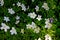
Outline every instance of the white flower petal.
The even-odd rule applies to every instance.
[[[32,0],[33,3],[35,0]]]
[[[45,40],[52,40],[51,36],[48,34],[46,35],[45,36]]]
[[[49,8],[47,4],[48,3],[44,3],[42,6],[42,8],[46,9],[44,10],[49,10]]]
[[[8,22],[9,21],[10,21],[9,17],[4,16],[4,21]]]
[[[37,5],[35,8],[36,11],[39,11],[39,7]]]
[[[0,0],[0,6],[3,6],[4,5],[4,1],[2,0]]]
[[[21,33],[24,34],[24,29],[21,29]]]
[[[28,15],[29,17],[34,19],[37,15],[36,16],[35,12],[31,13],[28,13]]]
[[[9,29],[11,28],[4,23],[1,23],[1,27],[2,26],[0,29],[3,30],[3,28],[6,33],[8,29]]]
[[[21,21],[18,20],[14,23],[17,24]]]
[[[17,34],[16,30],[13,26],[11,30],[10,29],[11,35],[16,34]]]
[[[19,1],[17,4],[18,7],[22,5],[21,4]]]
[[[19,20],[21,18],[18,16],[16,16],[16,20]]]
[[[41,38],[38,38],[38,40],[41,40]]]
[[[39,16],[36,18],[38,21],[42,20],[41,15],[37,15]]]
[[[11,8],[9,8],[8,11],[8,13],[13,14],[15,14],[15,11]]]
[[[22,6],[21,4],[22,10],[26,11],[27,9],[25,5],[23,3]]]

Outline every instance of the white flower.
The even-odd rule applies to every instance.
[[[27,29],[31,29],[31,25],[29,24],[26,25]]]
[[[2,26],[0,29],[3,30],[3,28],[6,33],[8,29],[9,29],[11,28],[4,23],[1,23],[1,27]]]
[[[47,4],[48,3],[44,3],[42,6],[42,8],[46,9],[44,10],[49,10],[49,8]]]
[[[40,28],[38,27],[34,29],[35,34],[36,33],[39,33],[40,32]]]
[[[16,20],[19,20],[21,18],[18,16],[16,16]]]
[[[40,28],[36,26],[37,25],[33,22],[30,24],[28,24],[26,25],[27,29],[33,29],[34,34],[35,33],[39,33],[40,32]]]
[[[35,12],[31,13],[28,13],[28,15],[29,17],[34,19],[37,15],[36,16]]]
[[[38,38],[38,40],[41,40],[41,38]]]
[[[36,18],[38,21],[42,20],[41,16],[42,17],[41,15],[37,15],[39,16]]]
[[[0,6],[3,6],[4,5],[4,1],[2,0],[0,0]]]
[[[33,3],[35,0],[32,0]]]
[[[22,10],[26,11],[27,9],[25,5],[20,3],[19,1],[17,4],[18,7],[21,6]]]
[[[15,6],[15,4],[12,5]]]
[[[15,28],[13,26],[11,30],[10,29],[11,35],[15,34],[16,36],[17,33]]]
[[[34,22],[33,22],[30,24],[25,25],[27,26],[27,29],[32,29],[36,28],[36,26]]]
[[[26,11],[27,10],[25,5],[23,3],[22,6],[21,4],[22,10]]]
[[[27,24],[26,27],[27,29],[31,29],[31,25],[29,24]]]
[[[13,14],[15,14],[15,11],[11,8],[9,8],[8,11],[8,13]]]
[[[19,1],[17,4],[18,7],[22,5],[21,4]]]
[[[45,25],[46,26],[44,27],[49,29],[53,26],[49,23]]]
[[[39,11],[39,7],[37,5],[35,8],[36,11]]]
[[[21,33],[24,34],[24,29],[21,29]]]
[[[48,34],[46,35],[45,36],[45,40],[52,40],[51,36]]]
[[[50,29],[52,26],[53,25],[49,22],[49,18],[47,19],[45,19],[45,28],[46,28]]]
[[[37,40],[36,38],[35,40]]]
[[[4,16],[4,21],[8,22],[9,21],[10,21],[9,17]]]
[[[21,21],[18,20],[14,23],[17,24]]]
[[[32,29],[33,29],[37,27],[35,23],[33,21],[31,25]]]
[[[47,19],[45,19],[45,24],[48,24],[49,22],[49,18]]]

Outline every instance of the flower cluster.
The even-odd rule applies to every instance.
[[[18,8],[19,6],[23,9],[22,10],[26,11],[26,9],[27,9],[25,5],[20,3],[19,1],[17,4]]]
[[[24,3],[21,3],[19,0],[17,3],[12,5],[13,6],[17,7],[16,10],[20,8],[22,8],[20,10],[16,12],[13,7],[10,7],[7,9],[7,12],[8,12],[9,16],[7,16],[7,14],[6,15],[4,15],[4,19],[3,19],[3,22],[1,23],[1,27],[0,27],[1,30],[4,30],[5,32],[8,32],[9,31],[11,33],[11,35],[14,35],[14,34],[17,35],[19,33],[25,34],[26,32],[25,32],[25,29],[29,30],[28,29],[31,30],[31,28],[34,34],[39,34],[39,35],[42,35],[40,34],[40,31],[41,33],[45,33],[46,35],[45,35],[45,40],[52,40],[52,38],[48,32],[45,33],[45,30],[46,28],[48,29],[46,31],[51,29],[53,25],[52,25],[52,22],[53,22],[53,17],[51,17],[46,19],[46,18],[43,18],[43,15],[39,14],[40,13],[39,11],[40,11],[40,8],[39,5],[37,5],[32,9],[35,10],[32,12],[29,9],[30,9],[30,6],[28,6],[26,7],[26,5]],[[12,21],[12,24],[14,24],[14,26],[17,26],[17,27],[13,27],[12,28],[6,24],[6,23],[10,23],[12,18],[10,19],[10,15],[12,15],[14,19],[15,18],[15,20],[14,23],[13,23],[13,21]],[[50,8],[49,8],[48,4],[46,2],[43,3],[41,7],[42,9],[45,9],[45,11],[47,11],[48,12]],[[4,1],[3,0],[0,0],[0,6],[3,6],[4,5]],[[39,37],[38,39],[35,39],[35,40],[42,40],[42,37]],[[17,29],[16,28],[22,29],[21,30],[19,30],[19,32],[17,32]],[[31,0],[33,4],[35,2],[35,0]],[[23,27],[19,28],[20,26],[25,26],[26,28],[23,28]],[[28,19],[28,24],[26,24]],[[32,23],[29,23],[29,20],[31,20],[30,22]],[[25,22],[22,21],[25,20]],[[44,20],[44,23],[42,22]],[[22,16],[20,17],[20,15]],[[36,24],[37,22],[38,24]],[[43,32],[42,30],[44,30]],[[41,13],[43,13],[41,12]],[[27,16],[25,17],[25,16]],[[26,18],[24,19],[24,18]],[[5,22],[7,22],[5,23]],[[26,23],[24,24],[24,23]],[[44,24],[44,23],[46,23]],[[24,2],[24,1],[23,1]],[[20,11],[21,10],[21,11]],[[29,11],[28,11],[29,10]],[[28,11],[28,12],[27,12]],[[21,12],[21,13],[20,13]],[[27,12],[27,13],[26,12]],[[21,15],[22,14],[22,15]],[[25,15],[24,15],[25,14]],[[24,16],[23,15],[24,15]],[[23,23],[22,23],[23,22]],[[23,25],[22,25],[23,24]],[[44,28],[43,28],[44,27]],[[42,32],[41,31],[42,31]],[[44,35],[44,34],[43,34]],[[34,35],[33,35],[34,36]]]
[[[44,19],[46,20],[45,23],[46,24],[45,27],[46,28],[50,29],[52,26],[52,24],[50,22],[49,17],[48,19]]]
[[[35,33],[39,33],[40,32],[40,28],[36,26],[37,25],[33,22],[30,24],[25,25],[27,26],[27,29],[33,29]]]
[[[3,30],[3,28],[6,33],[8,29],[9,29],[11,28],[4,23],[1,23],[1,27],[2,26],[0,29]]]
[[[1,27],[2,26],[0,29],[3,30],[3,28],[6,33],[8,29],[9,29],[11,28],[4,23],[1,23]],[[16,30],[13,26],[11,30],[10,29],[11,35],[16,34],[17,34]]]

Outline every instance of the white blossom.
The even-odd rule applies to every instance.
[[[35,0],[32,0],[33,3]]]
[[[8,11],[8,13],[13,14],[15,14],[15,11],[11,8],[9,8]]]
[[[36,38],[35,40],[37,40]]]
[[[39,11],[39,6],[36,6],[35,9],[37,11]]]
[[[31,25],[29,24],[25,25],[27,26],[27,29],[31,29]]]
[[[21,33],[24,34],[24,29],[21,29]]]
[[[45,24],[48,24],[49,22],[49,18],[47,19],[45,19]]]
[[[44,10],[49,10],[49,8],[47,4],[48,3],[44,3],[42,6],[42,8],[46,9]]]
[[[45,40],[52,40],[51,36],[48,34],[46,35],[45,36]]]
[[[18,20],[14,23],[17,24],[21,21]]]
[[[46,26],[44,27],[49,29],[53,26],[49,23],[45,25]]]
[[[41,16],[42,17],[41,15],[37,15],[39,16],[36,18],[38,21],[42,20]]]
[[[50,29],[52,26],[52,25],[49,21],[49,19],[45,19],[45,28],[46,28]]]
[[[36,33],[39,33],[40,32],[40,28],[38,27],[34,29],[35,34]]]
[[[22,5],[21,4],[20,2],[17,2],[17,5],[18,7]]]
[[[33,22],[30,24],[25,25],[27,26],[27,29],[32,29],[36,28],[36,24]]]
[[[4,5],[4,1],[2,0],[0,0],[0,6],[3,6]]]
[[[23,3],[22,6],[21,4],[22,10],[26,11],[27,9],[25,5]]]
[[[21,6],[22,10],[26,11],[27,9],[25,5],[20,3],[19,1],[17,4],[18,7]]]
[[[12,5],[15,6],[15,4]]]
[[[31,13],[28,13],[28,15],[29,17],[34,19],[37,15],[36,16],[35,12]]]
[[[11,28],[4,23],[1,23],[1,27],[2,26],[0,29],[3,30],[3,28],[6,33],[8,29],[9,29]]]
[[[17,33],[15,28],[13,26],[12,29],[10,31],[11,35],[15,34],[16,36]]]
[[[33,21],[31,25],[32,29],[33,29],[37,27],[35,23]]]
[[[9,17],[4,16],[4,21],[8,22],[9,21],[10,21]]]
[[[19,20],[21,18],[18,16],[16,16],[16,20]]]
[[[38,40],[41,40],[41,38],[38,38]]]

